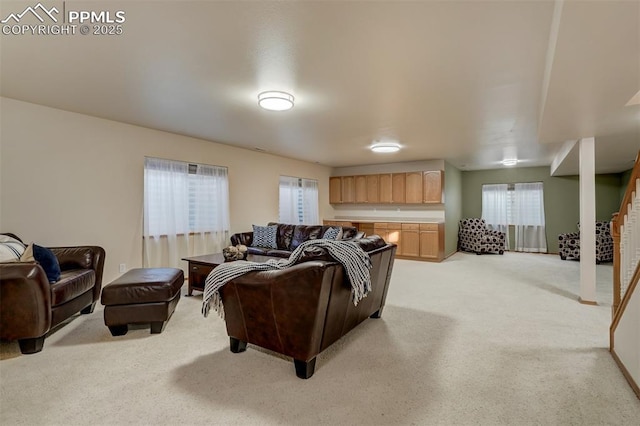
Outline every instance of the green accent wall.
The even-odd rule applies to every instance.
[[[621,176],[620,195],[619,193],[620,200],[619,204],[621,205],[628,185],[632,175],[633,169],[629,169],[621,174]]]
[[[481,217],[482,211],[482,184],[538,182],[543,182],[544,188],[545,220],[548,251],[552,253],[558,253],[558,234],[577,231],[577,223],[579,219],[579,176],[569,176],[551,177],[549,167],[531,167],[473,171],[462,171],[462,217]],[[621,200],[620,189],[623,174],[605,174],[595,176],[596,196],[596,220],[610,220],[613,213],[618,211]],[[514,236],[510,235],[513,247]]]
[[[457,242],[458,224],[462,217],[462,172],[458,169],[450,164],[445,162],[444,179],[445,185],[444,185],[445,229],[445,257],[449,256],[457,251]]]

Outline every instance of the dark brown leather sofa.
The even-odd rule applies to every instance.
[[[277,225],[277,235],[276,237],[277,249],[257,247],[252,247],[253,239],[253,232],[246,232],[233,234],[230,238],[233,246],[240,244],[247,246],[249,254],[254,254],[281,257],[289,257],[292,252],[303,242],[308,240],[321,238],[324,234],[332,226],[314,225],[304,225],[284,224],[271,222],[267,225]],[[342,235],[341,240],[350,240],[363,237],[364,233],[359,232],[356,227],[342,227]]]
[[[343,266],[324,254],[308,257],[290,268],[277,271],[250,272],[226,284],[220,290],[224,308],[226,325],[232,353],[244,352],[247,342],[293,358],[297,377],[306,379],[314,374],[316,356],[367,318],[380,318],[385,302],[397,245],[385,243],[377,234],[370,237],[354,240],[369,254],[372,261],[371,277],[372,291],[355,307],[352,301],[352,291]]]
[[[36,262],[17,262],[0,264],[0,338],[13,341],[18,340],[22,354],[38,353],[42,350],[46,333],[51,329],[78,312],[85,314],[93,312],[96,302],[100,297],[105,255],[104,249],[96,246],[78,246],[76,247],[56,247],[50,248],[57,258],[62,272],[60,280],[55,283],[50,284],[42,267]]]

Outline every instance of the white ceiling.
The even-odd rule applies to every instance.
[[[281,2],[101,1],[97,2],[45,1],[45,6],[70,9],[124,11],[123,35],[106,36],[88,35],[51,36],[1,35],[1,96],[242,147],[337,167],[407,161],[443,159],[464,170],[499,168],[504,156],[518,156],[520,166],[549,165],[565,141],[596,136],[596,170],[601,173],[628,170],[640,147],[640,105],[624,106],[640,89],[640,1],[493,1]],[[267,112],[257,106],[257,93],[267,90],[285,90],[296,96],[296,106],[288,112]],[[399,153],[383,155],[369,152],[367,146],[381,140],[398,140],[404,148]],[[1,2],[0,20],[38,2]]]

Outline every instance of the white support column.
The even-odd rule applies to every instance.
[[[579,175],[580,189],[579,193],[580,203],[580,303],[589,304],[597,304],[596,297],[596,274],[595,251],[595,223],[596,219],[595,208],[595,139],[592,137],[579,140]]]

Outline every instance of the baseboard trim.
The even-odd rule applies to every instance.
[[[614,360],[620,369],[623,375],[635,393],[638,399],[640,399],[640,388],[635,382],[633,378],[615,352],[613,347],[609,350]]]
[[[578,299],[579,303],[586,305],[594,306],[598,306],[598,303],[595,301],[584,300],[581,298]]]

